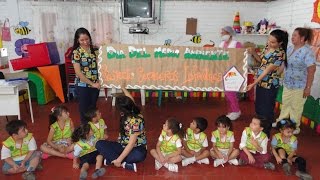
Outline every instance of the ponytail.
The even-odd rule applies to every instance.
[[[86,139],[86,138],[90,131],[90,127],[91,128],[89,124],[83,124],[81,125],[77,128],[76,128],[71,137],[72,141],[73,143],[74,141],[74,143],[79,141],[81,139]]]
[[[293,31],[297,31],[300,37],[304,37],[304,39],[307,44],[311,44],[311,42],[313,38],[313,34],[312,29],[308,28],[305,28],[299,27],[297,28]]]

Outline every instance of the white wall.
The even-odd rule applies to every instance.
[[[279,25],[285,29],[291,34],[296,27],[304,27],[304,26],[312,28],[320,28],[320,24],[312,22],[311,21],[313,14],[313,4],[315,0],[278,0],[276,1],[272,1],[268,6],[268,18],[273,21],[274,21]]]

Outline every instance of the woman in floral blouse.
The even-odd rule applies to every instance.
[[[259,68],[257,73],[257,77],[254,82],[247,87],[247,91],[251,90],[256,84],[256,91],[255,110],[256,114],[263,117],[267,120],[266,126],[263,130],[270,138],[270,133],[274,119],[274,109],[276,96],[279,86],[279,76],[277,71],[283,62],[286,63],[286,52],[288,41],[288,33],[278,29],[271,32],[268,38],[267,46],[259,57],[253,48],[247,50],[257,61],[261,62],[260,68]]]
[[[84,115],[89,109],[96,107],[96,103],[99,95],[100,84],[98,78],[97,61],[98,53],[98,49],[94,48],[92,44],[92,40],[90,34],[87,29],[83,28],[78,28],[75,34],[72,57],[72,61],[76,76],[75,83],[77,93],[79,101],[79,109],[81,121],[82,124],[88,123]]]
[[[147,145],[145,127],[144,119],[140,112],[140,109],[136,105],[132,97],[128,91],[123,87],[121,88],[125,94],[116,98],[116,107],[120,114],[120,131],[119,135],[118,142],[114,142],[105,140],[101,140],[96,143],[96,149],[105,157],[104,164],[107,165],[112,164],[117,167],[122,167],[129,170],[137,171],[136,163],[140,162],[145,160],[147,154],[146,145]]]

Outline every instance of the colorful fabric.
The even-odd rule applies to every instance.
[[[104,138],[105,124],[105,123],[103,119],[99,119],[98,124],[99,122],[99,128],[95,126],[96,125],[91,122],[89,122],[89,124],[94,133],[94,136],[98,139],[96,140],[102,139]]]
[[[87,78],[93,82],[96,82],[98,79],[97,60],[99,53],[98,49],[97,49],[92,53],[93,52],[88,52],[82,48],[80,47],[77,48],[77,49],[73,51],[72,59],[72,63],[79,63],[80,65],[81,71],[86,77]],[[79,77],[76,77],[75,81],[75,85],[77,86],[86,87],[90,87],[90,85],[85,83],[86,82],[81,82]]]
[[[137,117],[127,117],[126,121],[124,123],[124,128],[125,132],[123,136],[120,133],[119,135],[118,142],[124,147],[128,144],[129,140],[129,139],[132,134],[139,133],[138,137],[137,135],[137,140],[135,146],[137,146],[146,145],[147,143],[145,129],[144,120],[142,115],[141,114]]]
[[[227,131],[227,134],[224,142],[223,143],[221,136],[220,138],[220,134],[219,130],[216,130],[212,132],[212,136],[215,137],[215,141],[216,139],[215,143],[216,147],[220,149],[229,149],[231,145],[231,141],[230,140],[232,139],[233,133],[232,131]]]
[[[95,145],[94,143],[96,140],[94,136],[91,137],[89,141],[85,140],[81,140],[76,143],[76,145],[78,145],[81,149],[80,154],[79,156],[81,157],[94,151],[96,151]]]
[[[26,136],[23,140],[23,142],[20,148],[17,147],[16,144],[15,140],[11,136],[3,142],[3,145],[9,149],[10,149],[12,158],[21,156],[25,156],[29,151],[29,146],[28,148],[29,141],[33,138],[32,133],[28,133],[27,138]]]
[[[281,133],[276,133],[278,134],[275,134],[271,142],[272,147],[275,148],[281,148],[285,150],[285,151],[288,155],[290,154],[297,149],[297,139],[293,134],[290,138],[288,142],[284,142],[281,136]]]
[[[66,119],[65,126],[64,125],[63,129],[61,129],[57,121],[51,125],[51,128],[55,129],[54,130],[53,141],[58,141],[58,140],[71,138],[72,132],[71,127],[71,123],[69,118],[67,121]]]
[[[177,151],[176,141],[181,138],[179,136],[175,134],[173,136],[172,135],[168,141],[166,137],[167,136],[165,131],[162,130],[161,134],[162,138],[161,144],[160,147],[160,151],[165,154],[170,154],[176,151]]]
[[[294,50],[294,46],[292,46],[288,47],[287,51],[288,59],[288,64],[285,70],[284,81],[284,86],[290,89],[304,89],[306,85],[307,79],[307,68],[310,66],[315,64],[315,57],[313,52],[309,45],[304,45],[304,46],[296,50]]]
[[[268,73],[258,84],[258,86],[268,89],[270,89],[273,84],[274,87],[278,87],[280,83],[279,82],[279,76],[277,73],[277,71],[285,59],[286,55],[284,50],[280,48],[281,49],[277,49],[272,52],[266,52],[268,47],[266,47],[263,51],[261,55],[261,64],[257,72],[257,77],[259,77],[261,75],[268,65],[272,64],[278,67],[278,68],[277,68],[271,72]]]
[[[192,131],[189,127],[187,130],[186,138],[187,136],[186,142],[187,140],[187,145],[190,150],[194,150],[195,151],[200,149],[203,148],[203,143],[206,139],[207,137],[205,133],[204,132],[200,132],[200,134],[199,139],[196,139],[194,134],[193,129]]]

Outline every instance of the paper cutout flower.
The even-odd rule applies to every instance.
[[[15,43],[15,51],[18,56],[27,56],[28,51],[27,50],[27,45],[31,44],[35,44],[35,40],[34,39],[24,38],[22,39],[18,39]]]

